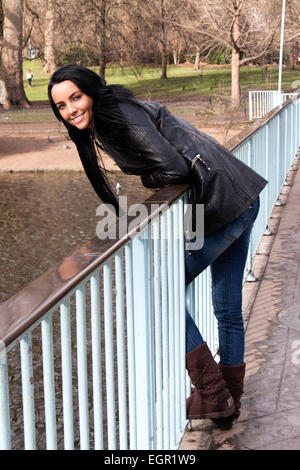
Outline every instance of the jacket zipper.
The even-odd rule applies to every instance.
[[[196,160],[199,160],[206,169],[207,171],[211,171],[211,169],[207,164],[202,158],[200,154],[196,154],[194,158],[192,160],[192,164],[191,168],[193,168],[194,164],[195,164]]]

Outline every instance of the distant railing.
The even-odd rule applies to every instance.
[[[127,230],[117,240],[94,238],[0,306],[0,448],[5,449],[149,449],[170,450],[178,447],[186,425],[185,399],[191,387],[185,371],[185,315],[186,297],[184,275],[184,219],[187,185],[169,185],[156,193],[144,203],[148,210],[139,222],[139,230],[131,226],[132,219],[128,219]],[[300,129],[299,96],[286,103],[260,122],[241,140],[232,144],[230,148],[235,155],[270,181],[261,194],[261,209],[253,230],[245,277],[252,274],[252,262],[262,236],[265,232],[272,209],[279,200],[281,188],[300,145]],[[210,270],[205,270],[188,289],[189,308],[212,351],[216,354],[217,330],[212,307],[210,289]]]
[[[249,119],[251,120],[263,117],[266,114],[292,97],[297,95],[297,93],[282,93],[275,90],[264,90],[262,91],[249,91]]]

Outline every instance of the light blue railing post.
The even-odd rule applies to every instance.
[[[249,270],[247,278],[247,282],[256,281],[256,279],[254,275],[253,266],[253,251],[254,253],[253,244],[253,240],[251,237],[250,241],[249,250],[248,260],[249,258]],[[253,142],[252,135],[249,139],[248,143],[248,147],[247,164],[249,167],[253,168]]]
[[[0,340],[0,450],[11,450],[10,424],[10,417],[9,398],[8,375],[6,355],[6,351],[4,343]]]
[[[113,323],[112,291],[112,270],[111,261],[110,261],[104,265],[103,270],[104,307],[104,325],[105,347],[105,360],[106,392],[107,416],[107,426],[108,448],[112,450],[117,449],[116,434],[116,422],[115,399],[114,368],[114,346]]]
[[[269,181],[270,157],[270,125],[268,122],[265,127],[265,144],[266,148],[265,155],[265,177],[267,181]],[[265,235],[269,235],[271,234],[269,222],[269,215],[270,213],[269,208],[270,200],[269,202],[270,197],[269,190],[269,185],[268,183],[265,189],[266,192],[265,197],[265,224],[266,228],[264,232]]]
[[[291,116],[290,115],[290,111],[291,107],[287,107],[289,108],[285,108],[282,116],[284,117],[284,140],[285,144],[284,149],[284,170],[285,174],[284,185],[288,185],[287,175],[288,169],[288,161],[290,161],[290,151],[291,147],[290,142],[289,136],[290,138],[290,132],[289,132],[291,125],[292,127],[292,123],[290,120]],[[288,126],[288,117],[289,119],[289,129]]]
[[[300,127],[300,100],[298,97],[296,100],[296,117],[297,115],[296,124],[296,129],[298,130]],[[297,156],[299,151],[300,145],[299,138],[298,139],[297,141],[296,139],[295,146],[296,150],[296,154]],[[297,137],[300,137],[299,136],[297,132]]]
[[[298,97],[295,101],[295,105],[296,111],[295,109],[296,117],[296,128],[298,131],[300,124],[300,101]],[[296,131],[295,140],[295,151],[296,155],[298,155],[299,145],[300,143],[298,139],[298,134]]]
[[[153,413],[151,405],[153,400],[152,367],[153,365],[151,361],[152,357],[150,338],[149,336],[151,329],[151,314],[149,302],[149,275],[148,254],[147,249],[150,244],[148,230],[147,228],[140,236],[132,240],[132,252],[133,260],[138,260],[133,271],[133,290],[135,310],[134,325],[135,349],[136,394],[136,415],[137,437],[137,450],[154,449]]]
[[[168,330],[169,326],[168,309],[168,259],[167,236],[168,225],[167,222],[167,214],[166,212],[161,215],[161,237],[160,241],[161,259],[161,289],[162,333],[162,340],[163,344],[162,348],[163,366],[163,441],[163,449],[170,449],[170,413],[173,411],[170,409],[169,394],[170,390],[169,377],[169,339]]]
[[[293,136],[293,158],[296,154],[297,156],[297,130],[298,120],[297,111],[298,103],[298,99],[294,99],[293,102],[293,106],[294,126],[294,130],[292,134]],[[291,163],[292,165],[292,160]]]
[[[174,321],[175,343],[174,357],[175,365],[175,435],[174,449],[180,437],[177,433],[182,433],[182,423],[186,420],[185,403],[185,395],[182,394],[186,375],[184,358],[185,358],[185,313],[182,295],[185,290],[185,286],[184,273],[185,269],[184,264],[184,243],[183,236],[184,232],[183,219],[183,201],[178,200],[173,206],[173,238],[174,266],[173,270],[174,276],[174,313],[175,317]]]
[[[33,377],[32,354],[32,348],[31,333],[27,333],[20,341],[21,362],[22,378],[23,406],[24,434],[24,442],[25,450],[35,450],[36,448],[35,414],[34,403],[34,381]]]
[[[296,130],[294,127],[294,118],[293,107],[293,103],[291,103],[291,105],[286,108],[287,112],[287,121],[286,125],[287,141],[286,163],[286,184],[288,184],[287,177],[290,166],[293,153],[293,134]]]
[[[127,442],[127,411],[126,388],[126,375],[125,352],[125,338],[124,333],[125,329],[124,308],[124,291],[123,268],[123,252],[118,252],[115,257],[115,274],[116,296],[116,319],[117,341],[117,362],[118,366],[117,370],[118,382],[118,393],[119,415],[119,449],[124,450],[128,449]]]
[[[280,115],[279,112],[276,118],[277,122],[277,131],[276,138],[277,142],[276,149],[276,191],[277,197],[276,206],[277,206],[281,205],[280,196],[281,187],[280,182],[280,161],[279,163],[280,157],[280,152],[281,136]]]
[[[153,224],[152,228],[153,240],[153,256],[154,296],[155,338],[155,376],[156,394],[157,436],[156,440],[158,449],[163,449],[163,402],[163,366],[162,343],[162,315],[161,292],[161,267],[160,244],[160,220],[156,220]]]
[[[174,354],[175,350],[175,340],[174,335],[175,331],[174,318],[174,306],[175,302],[174,297],[174,272],[177,268],[174,264],[174,253],[173,249],[174,241],[173,233],[174,235],[173,218],[173,210],[169,210],[167,213],[168,233],[167,241],[168,251],[168,298],[169,302],[168,306],[169,314],[169,369],[170,391],[169,399],[170,401],[170,447],[173,449],[175,437],[175,405],[176,401],[175,390],[175,358]]]
[[[56,427],[56,418],[55,395],[54,374],[53,351],[52,315],[53,314],[49,314],[41,323],[42,335],[43,368],[45,412],[46,434],[47,450],[57,450]]]
[[[177,432],[180,428],[181,418],[180,414],[181,412],[181,398],[180,394],[181,388],[180,384],[181,378],[181,369],[179,363],[178,365],[180,346],[180,298],[179,291],[180,293],[179,276],[179,242],[178,221],[179,217],[178,208],[178,202],[172,205],[173,215],[173,248],[174,266],[173,270],[174,284],[174,351],[174,358],[175,368],[174,372],[175,406],[174,408],[175,412],[175,437],[174,448],[176,448],[177,438]]]
[[[293,134],[296,130],[294,126],[294,103],[292,102],[291,104],[287,109],[289,116],[290,125],[288,126],[287,127],[289,150],[287,157],[286,174],[289,170],[291,166],[291,162],[292,158],[294,155]]]
[[[291,159],[291,167],[293,163],[293,159],[297,154],[297,139],[298,119],[297,113],[298,103],[298,99],[294,99],[293,102],[293,120],[294,124],[293,128],[294,130],[292,134],[293,150],[293,156]]]
[[[104,448],[103,435],[103,406],[102,383],[102,366],[101,343],[101,338],[100,293],[100,286],[99,271],[92,276],[90,281],[91,303],[91,318],[92,352],[93,395],[94,411],[94,446],[95,450],[101,450]]]
[[[137,438],[136,415],[136,390],[135,379],[136,375],[135,360],[135,350],[134,327],[134,314],[135,316],[134,307],[133,282],[133,270],[132,247],[132,243],[126,245],[125,250],[125,260],[126,282],[126,300],[127,322],[127,347],[128,369],[128,397],[129,419],[129,439],[130,449],[135,450],[137,449]]]
[[[81,450],[89,450],[90,446],[89,441],[89,424],[88,401],[87,363],[86,320],[85,285],[82,285],[76,289],[76,327],[77,349],[77,359],[78,381],[78,392],[79,414],[80,442]]]
[[[182,433],[185,427],[186,421],[186,363],[185,359],[186,347],[186,337],[185,333],[186,327],[186,298],[185,275],[185,251],[184,228],[184,202],[182,197],[177,203],[178,205],[178,247],[179,255],[178,253],[179,265],[178,269],[179,275],[179,311],[180,309],[179,318],[179,330],[180,334],[179,355],[179,361],[182,361],[179,365],[181,371],[179,388],[180,392],[180,409],[181,407],[180,416],[181,421],[180,424],[180,432]],[[177,442],[179,437],[181,436],[177,436]]]
[[[64,444],[66,450],[74,450],[74,426],[73,407],[72,384],[72,360],[71,337],[70,298],[66,297],[60,306],[61,337],[61,352],[62,374],[63,412],[64,434]]]

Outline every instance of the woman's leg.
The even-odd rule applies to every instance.
[[[244,380],[245,372],[244,353],[245,341],[244,324],[242,312],[242,289],[244,269],[247,258],[250,236],[253,224],[250,224],[240,237],[220,256],[216,260],[211,266],[212,280],[212,297],[214,310],[218,323],[219,349],[220,360],[219,367],[220,371],[228,389],[233,397],[236,412],[229,417],[213,420],[218,427],[222,429],[227,429],[231,427],[234,420],[239,417],[241,404],[240,400],[244,389]]]
[[[224,237],[225,229],[205,238],[203,246],[200,250],[186,251],[185,262],[185,271],[186,287],[201,273],[216,260],[217,257],[230,246],[233,240]],[[187,353],[191,351],[202,344],[204,341],[199,330],[190,314],[186,310],[186,351]]]
[[[195,323],[187,311],[186,316],[186,365],[188,373],[195,388],[193,393],[187,400],[187,417],[190,419],[206,418],[222,420],[222,427],[224,419],[226,421],[225,426],[228,427],[227,420],[230,419],[230,426],[234,419],[236,409],[233,398],[228,389],[218,365],[214,359],[207,345],[204,341]],[[202,249],[188,252],[186,258],[186,280],[187,284],[200,274],[203,270],[213,263],[233,242],[232,234],[227,235],[227,228],[205,239]],[[232,232],[236,233],[236,227],[230,227]],[[238,223],[239,234],[241,231],[241,224]]]
[[[185,271],[186,285],[188,285],[202,272],[209,266],[211,266],[212,274],[212,289],[213,303],[216,310],[215,312],[220,323],[222,342],[226,341],[226,332],[231,325],[224,326],[228,318],[228,314],[224,316],[221,312],[225,311],[227,302],[232,304],[231,311],[236,312],[236,302],[241,306],[242,289],[242,284],[244,269],[246,261],[251,231],[259,210],[259,197],[256,201],[246,212],[230,225],[210,236],[205,238],[203,246],[200,250],[187,251],[185,259]],[[190,352],[194,348],[203,344],[203,339],[194,321],[188,312],[186,312],[186,352]],[[236,327],[241,334],[241,318],[238,313],[239,318],[238,321],[239,326],[235,325],[233,329],[233,334],[235,334]],[[228,362],[227,358],[224,359]],[[241,311],[241,307],[238,310]]]
[[[211,264],[212,284],[212,297],[214,312],[218,322],[220,364],[228,366],[236,366],[242,364],[244,360],[244,325],[242,311],[242,290],[244,270],[247,258],[250,236],[252,228],[252,223],[232,245]]]
[[[191,316],[187,310],[186,313],[186,353],[192,352],[191,351],[204,343],[204,341],[201,334],[192,317]]]
[[[186,254],[186,280],[188,284],[209,265],[211,265],[212,277],[212,294],[215,313],[218,320],[219,338],[221,361],[218,366],[214,360],[193,320],[187,312],[186,320],[187,368],[191,379],[196,388],[192,394],[187,400],[187,417],[191,419],[207,417],[211,418],[220,429],[230,429],[234,420],[239,417],[240,399],[243,392],[243,386],[245,366],[243,362],[244,350],[244,330],[242,312],[242,290],[243,276],[248,250],[251,231],[259,209],[259,200],[238,219],[223,230],[205,239],[203,249]]]

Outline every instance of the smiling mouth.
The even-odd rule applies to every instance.
[[[85,114],[86,113],[81,113],[81,114],[71,119],[71,121],[76,122],[78,122],[82,120]]]

